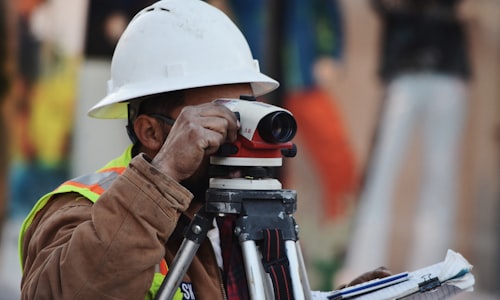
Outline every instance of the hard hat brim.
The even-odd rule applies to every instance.
[[[90,109],[87,114],[91,117],[105,119],[127,119],[127,103],[134,99],[150,95],[166,92],[192,88],[241,83],[250,83],[252,87],[253,92],[256,97],[269,93],[279,87],[279,83],[275,80],[259,72],[253,70],[244,72],[240,71],[226,73],[222,76],[215,77],[211,74],[186,75],[181,77],[167,78],[163,80],[150,81],[128,84],[109,94]]]

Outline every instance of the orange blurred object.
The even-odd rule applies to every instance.
[[[357,186],[357,174],[355,156],[351,147],[346,129],[345,129],[341,114],[335,104],[335,99],[328,93],[319,88],[291,93],[287,98],[285,105],[294,115],[298,124],[298,133],[318,173],[323,191],[322,205],[325,219],[344,216],[350,206]]]

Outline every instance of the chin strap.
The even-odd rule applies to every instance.
[[[138,112],[138,110],[135,105],[133,108],[132,106],[129,102],[127,105],[127,109],[128,113],[127,114],[128,118],[128,122],[126,126],[127,133],[129,138],[134,145],[138,143],[138,139],[135,133],[133,125],[133,121],[136,117]]]

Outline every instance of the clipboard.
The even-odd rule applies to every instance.
[[[334,300],[347,299],[364,294],[393,285],[397,284],[404,281],[408,280],[409,272],[401,273],[382,278],[379,278],[355,285],[347,287],[336,292],[332,295],[327,298],[330,300]]]

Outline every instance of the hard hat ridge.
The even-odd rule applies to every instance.
[[[251,83],[255,96],[263,95],[278,87],[278,83],[260,72],[257,60],[253,59],[248,43],[239,29],[223,12],[201,0],[165,0],[159,1],[136,14],[120,38],[113,55],[111,66],[111,77],[108,83],[108,94],[88,112],[90,116],[100,118],[127,118],[127,102],[133,99],[160,93],[190,88],[237,83]]]

